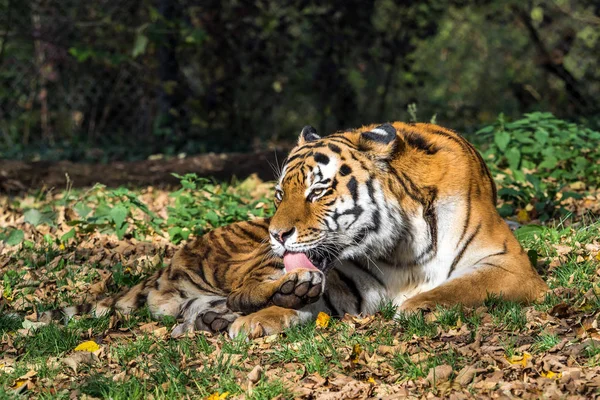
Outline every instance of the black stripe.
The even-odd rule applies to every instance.
[[[266,232],[268,231],[268,225],[270,221],[270,219],[265,219],[262,223],[255,221],[250,220],[245,222],[250,225],[258,228]]]
[[[137,294],[135,300],[135,308],[138,309],[145,305],[147,298],[147,293],[143,293],[141,292]]]
[[[507,241],[505,240],[504,242],[503,249],[502,251],[495,253],[487,255],[483,257],[474,263],[473,262],[473,266],[475,266],[482,262],[484,260],[490,257],[496,256],[503,255],[507,254],[508,251],[507,246]]]
[[[220,305],[224,304],[226,301],[226,299],[224,298],[222,299],[218,299],[210,301],[209,304],[210,307],[213,308]]]
[[[232,225],[241,231],[242,235],[250,239],[254,242],[262,243],[261,242],[267,238],[262,237],[262,238],[253,232],[249,230],[248,230],[243,227],[239,225]]]
[[[340,167],[339,171],[341,176],[346,176],[352,173],[352,169],[346,164],[344,164]]]
[[[418,150],[427,154],[427,155],[431,155],[435,154],[440,150],[434,144],[427,141],[424,137],[419,134],[415,132],[407,132],[404,137],[405,140],[408,145]]]
[[[231,252],[236,252],[238,251],[238,247],[237,244],[232,241],[227,234],[221,235],[221,236],[224,242],[227,246],[228,248],[227,250]]]
[[[330,136],[329,138],[328,136],[329,142],[338,143],[351,147],[354,147],[354,143],[345,137],[343,136]]]
[[[358,202],[358,183],[355,177],[352,177],[347,184],[347,188],[352,196],[354,202]]]
[[[331,300],[329,292],[326,291],[322,297],[325,303],[326,307],[330,310],[331,316],[337,317],[341,317],[342,316],[340,312],[334,305]]]
[[[341,271],[337,270],[336,272],[341,280],[346,286],[349,290],[354,296],[356,301],[356,313],[360,313],[362,310],[363,298],[361,293],[356,284],[352,279],[341,272]]]
[[[469,182],[469,186],[467,194],[467,214],[463,227],[463,231],[459,240],[458,243],[459,244],[461,243],[468,229],[469,224],[471,215],[471,195],[472,183],[472,179],[470,179]]]
[[[332,151],[336,153],[340,154],[342,150],[341,149],[340,147],[332,143],[328,143],[328,148]]]
[[[459,253],[455,258],[451,266],[448,275],[448,279],[454,271],[454,270],[456,266],[460,261],[463,256],[465,251],[475,237],[479,232],[481,227],[481,223],[479,223],[475,231],[469,238],[461,249]]]
[[[322,164],[327,165],[329,162],[329,157],[323,153],[315,152],[313,156],[315,161],[320,164]]]

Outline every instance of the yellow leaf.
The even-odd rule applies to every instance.
[[[12,387],[13,389],[17,389],[27,383],[29,379],[16,379]]]
[[[596,260],[600,261],[600,252],[598,252],[595,257],[596,259]]]
[[[229,394],[229,392],[225,392],[221,394],[218,393],[220,392],[215,392],[206,398],[206,400],[222,400],[226,399]]]
[[[92,341],[87,341],[78,345],[74,350],[75,351],[83,351],[92,352],[96,351],[100,349],[100,347],[96,342]]]
[[[359,357],[362,351],[362,346],[361,348],[360,344],[355,344],[353,347],[351,357],[350,356],[352,363],[358,363],[359,359]]]
[[[518,356],[514,355],[510,357],[505,357],[508,362],[513,365],[520,365],[524,367],[527,365],[528,359],[529,361],[532,357],[530,353],[525,352],[522,356]]]
[[[330,319],[330,316],[327,314],[323,312],[319,312],[319,313],[316,320],[316,325],[317,327],[326,328],[328,327]]]
[[[542,377],[550,379],[558,379],[562,377],[562,373],[556,373],[552,371],[548,371],[546,372],[542,372],[541,375]]]
[[[530,217],[528,211],[524,209],[522,209],[518,211],[517,217],[517,221],[520,223],[525,223],[530,221]]]

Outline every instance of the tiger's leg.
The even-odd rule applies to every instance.
[[[400,306],[399,311],[415,311],[421,309],[434,309],[437,305],[450,306],[457,304],[468,306],[477,306],[482,304],[490,294],[500,295],[507,300],[528,303],[538,300],[548,289],[547,285],[535,271],[529,266],[518,268],[511,267],[510,262],[501,263],[497,261],[493,263],[485,263],[443,283],[434,289],[421,293],[403,302]],[[523,262],[530,263],[526,256]]]
[[[234,321],[229,328],[229,337],[234,338],[241,334],[247,336],[249,339],[276,334],[292,326],[308,322],[314,320],[318,312],[319,308],[314,306],[321,302],[319,302],[299,310],[292,309],[275,306],[271,306],[260,310],[245,316],[241,316]]]
[[[325,289],[325,277],[320,271],[303,269],[299,269],[286,273],[282,267],[278,269],[258,269],[250,274],[238,287],[233,289],[227,299],[227,306],[232,310],[248,314],[262,309],[269,306],[276,306],[291,309],[298,309],[319,299]]]

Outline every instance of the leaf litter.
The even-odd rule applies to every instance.
[[[93,397],[107,397],[120,387],[138,388],[139,398],[168,398],[172,396],[217,399],[250,398],[321,398],[325,399],[410,398],[588,398],[598,394],[600,383],[600,246],[598,225],[575,222],[546,231],[540,228],[522,242],[538,256],[537,267],[546,272],[552,289],[543,304],[512,308],[496,298],[475,309],[437,310],[423,317],[413,316],[393,319],[384,306],[378,315],[366,317],[347,315],[337,321],[322,312],[314,324],[251,341],[231,340],[223,336],[196,331],[174,341],[169,334],[175,321],[153,321],[144,310],[132,316],[114,315],[96,320],[79,316],[63,327],[37,321],[37,312],[92,300],[133,284],[168,264],[178,246],[170,239],[168,222],[141,227],[137,235],[130,229],[119,237],[120,226],[150,216],[137,209],[130,213],[120,208],[112,214],[117,223],[110,226],[73,225],[84,214],[102,205],[90,197],[82,196],[77,203],[65,202],[65,193],[48,193],[43,200],[32,196],[16,199],[1,198],[0,229],[23,232],[23,239],[16,245],[7,244],[8,234],[0,245],[0,309],[3,315],[0,348],[0,381],[9,393],[28,393],[34,397],[63,396],[67,393]],[[138,198],[157,219],[166,220],[179,199],[166,191],[150,188],[138,192]],[[251,210],[269,210],[266,202],[251,202],[269,193],[266,185],[256,179],[244,182],[246,201],[237,206],[248,208],[248,219],[257,216]],[[571,204],[575,210],[585,207],[590,196],[584,196],[581,204]],[[39,210],[24,215],[25,208]]]

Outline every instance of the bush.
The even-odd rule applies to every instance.
[[[597,186],[600,181],[600,157],[597,147],[600,140],[600,133],[573,123],[558,119],[549,113],[535,112],[513,122],[506,122],[501,114],[497,122],[478,131],[476,140],[485,148],[483,155],[490,166],[500,188],[498,195],[505,202],[500,209],[502,216],[512,215],[519,208],[524,208],[531,204],[539,218],[543,221],[566,211],[559,206],[560,200],[579,195],[567,190],[567,185],[582,180],[586,185]]]

